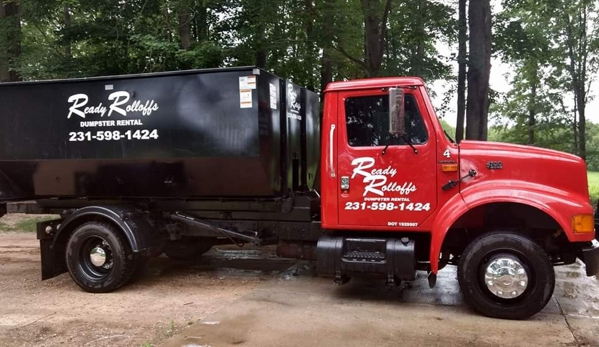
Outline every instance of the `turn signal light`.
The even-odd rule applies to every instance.
[[[441,167],[441,171],[444,172],[457,172],[458,170],[458,165],[456,164],[442,164]]]
[[[591,214],[582,214],[580,215],[576,215],[572,217],[573,231],[576,233],[594,233],[594,216]]]

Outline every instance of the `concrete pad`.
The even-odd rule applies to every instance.
[[[526,321],[509,321],[483,317],[464,304],[457,282],[455,268],[448,268],[440,273],[436,288],[429,290],[426,278],[422,276],[412,283],[388,291],[381,281],[353,280],[341,287],[334,286],[331,279],[315,277],[312,265],[297,267],[295,275],[287,273],[279,279],[268,281],[232,304],[185,329],[179,334],[165,342],[163,346],[299,346],[398,346],[599,346],[599,320],[591,318],[594,313],[593,295],[599,284],[594,278],[579,277],[582,287],[572,290],[563,289],[569,285],[567,272],[582,272],[580,266],[558,268],[557,275],[559,279],[555,297],[541,313]],[[582,290],[584,286],[590,286],[590,290]],[[577,293],[575,298],[569,297],[572,293]]]

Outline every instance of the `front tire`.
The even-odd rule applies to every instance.
[[[555,274],[553,265],[544,250],[535,242],[520,234],[509,232],[494,232],[480,236],[476,239],[466,248],[461,257],[458,267],[458,279],[465,301],[479,312],[489,317],[507,319],[526,319],[539,312],[547,305],[554,291],[555,283]]]
[[[77,228],[71,235],[66,248],[66,261],[69,272],[74,281],[85,291],[95,293],[105,293],[113,291],[124,285],[131,279],[135,272],[140,270],[143,266],[132,251],[130,245],[122,234],[112,225],[96,221],[85,223]]]

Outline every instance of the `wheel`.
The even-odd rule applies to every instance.
[[[209,250],[211,249],[213,244],[210,239],[206,240],[199,240],[196,238],[183,238],[179,240],[168,241],[164,248],[164,253],[170,258],[176,260],[184,260],[182,261],[196,260]]]
[[[544,250],[537,244],[523,235],[510,232],[495,232],[483,235],[476,239],[466,248],[461,257],[458,267],[458,279],[465,301],[480,313],[490,317],[506,319],[526,319],[542,310],[549,301],[554,291],[555,283],[555,275],[553,265]]]
[[[128,282],[136,270],[140,271],[142,262],[136,258],[124,236],[112,225],[100,222],[88,222],[78,227],[71,235],[66,248],[66,261],[69,272],[74,281],[84,290],[93,293],[104,293],[114,291]]]

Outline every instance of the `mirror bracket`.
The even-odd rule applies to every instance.
[[[389,90],[389,130],[391,135],[402,137],[405,135],[405,107],[404,100],[405,94],[403,88],[391,87]]]

